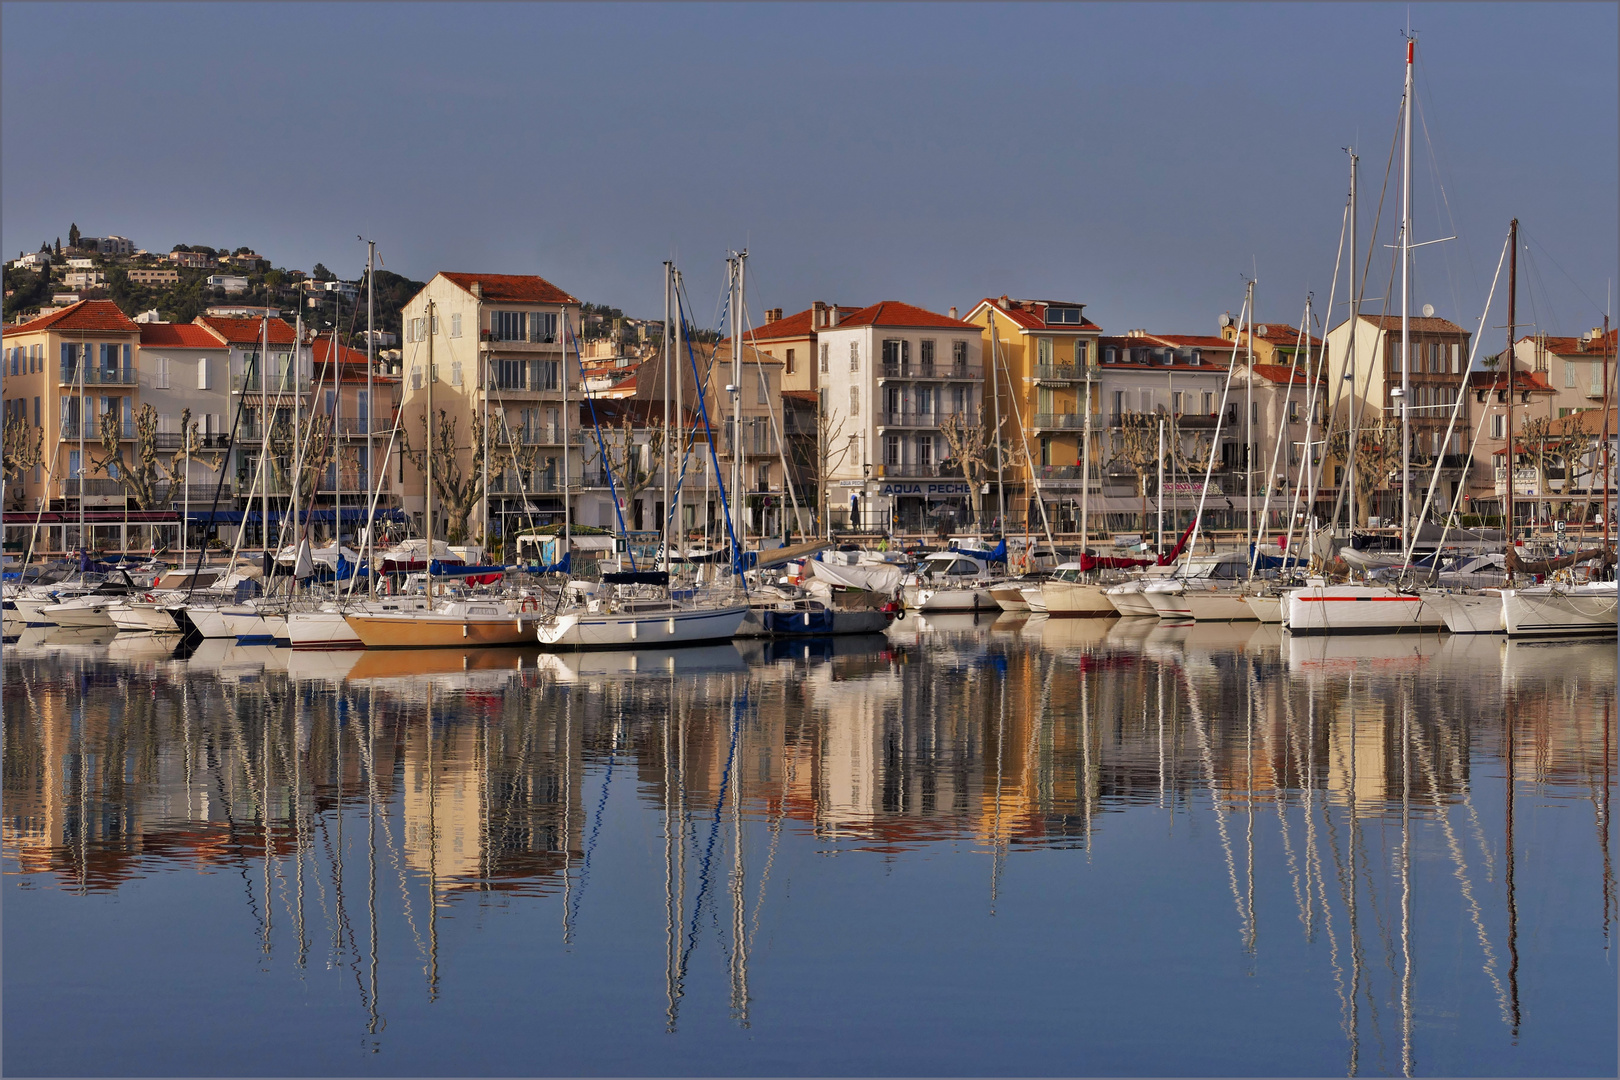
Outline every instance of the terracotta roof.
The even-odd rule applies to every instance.
[[[1604,429],[1604,410],[1600,408],[1593,408],[1579,411],[1554,420],[1552,426],[1552,431],[1557,434],[1584,434],[1600,436]],[[1620,410],[1611,407],[1608,411],[1607,429],[1612,439],[1620,431]]]
[[[1581,339],[1577,337],[1527,335],[1520,338],[1518,343],[1539,343],[1546,352],[1561,356],[1575,356],[1586,358],[1601,359],[1604,354],[1602,334],[1583,345]],[[1620,328],[1609,332],[1609,345],[1608,352],[1612,359],[1616,354],[1617,342],[1620,342]]]
[[[1469,386],[1473,391],[1488,390],[1508,390],[1508,374],[1500,370],[1496,372],[1477,370],[1469,372]],[[1513,389],[1518,392],[1554,393],[1554,389],[1541,374],[1533,371],[1516,370],[1513,375]]]
[[[1259,341],[1263,341],[1276,346],[1294,347],[1300,343],[1300,331],[1295,327],[1280,323],[1258,323],[1258,327],[1265,327],[1265,332],[1255,332],[1254,337]],[[1313,348],[1322,345],[1322,339],[1312,336],[1310,342]],[[1234,327],[1234,336],[1239,340],[1243,339],[1237,333]]]
[[[292,345],[295,337],[294,328],[278,318],[273,318],[266,320],[250,318],[230,318],[214,316],[198,316],[194,321],[196,325],[205,327],[217,335],[220,341],[231,344],[253,345],[262,341],[265,333],[264,326],[268,324],[268,337],[271,344]]]
[[[975,306],[974,310],[981,306],[988,305],[993,308],[998,319],[1005,319],[1025,329],[1086,330],[1099,330],[1099,326],[1083,316],[1079,324],[1060,324],[1049,327],[1045,320],[1045,312],[1048,305],[1057,302],[1026,300],[1009,300],[1007,308],[1001,307],[999,299],[986,297]],[[1083,307],[1077,303],[1063,303],[1062,306]]]
[[[221,343],[217,337],[204,327],[195,324],[146,323],[139,325],[142,348],[153,347],[184,348],[219,348]]]
[[[1462,334],[1467,332],[1451,321],[1438,317],[1411,316],[1409,321],[1412,332]],[[1402,323],[1400,315],[1376,315],[1360,314],[1361,319],[1386,330],[1400,331]]]
[[[1258,376],[1268,381],[1279,384],[1286,384],[1307,385],[1309,381],[1307,373],[1289,366],[1280,364],[1255,364],[1252,370]]]
[[[883,301],[851,313],[841,318],[838,329],[865,326],[885,326],[909,328],[935,328],[969,330],[975,332],[983,332],[979,326],[898,301]]]
[[[1099,338],[1099,359],[1103,370],[1114,369],[1150,369],[1164,371],[1180,371],[1206,374],[1225,370],[1230,359],[1232,342],[1195,335],[1149,335],[1145,336],[1104,336]],[[1170,365],[1161,362],[1117,360],[1111,363],[1106,362],[1106,349],[1112,347],[1120,351],[1115,355],[1124,356],[1127,349],[1140,348],[1153,352],[1160,352],[1167,345],[1205,350],[1204,361],[1196,365],[1180,359]]]
[[[316,337],[312,347],[312,363],[317,373],[321,366],[327,362],[332,343],[330,337]],[[338,351],[338,362],[343,365],[357,365],[363,369],[366,365],[366,354],[362,351],[340,345]]]
[[[479,283],[485,301],[579,305],[578,299],[539,276],[442,272],[438,274],[469,293],[474,282]]]
[[[813,405],[819,404],[819,394],[813,390],[782,390],[780,396]]]
[[[1230,357],[1232,350],[1233,342],[1219,336],[1174,334],[1149,334],[1144,337],[1108,338],[1103,340],[1113,341],[1117,340],[1130,342],[1153,341],[1181,348],[1197,348],[1207,350],[1224,350]]]
[[[809,337],[816,331],[812,326],[813,309],[806,310],[774,321],[749,331],[745,336],[746,341],[758,341],[788,338]]]
[[[36,318],[24,324],[4,327],[4,336],[46,330],[113,333],[136,333],[140,328],[112,302],[107,300],[83,300],[62,309]]]

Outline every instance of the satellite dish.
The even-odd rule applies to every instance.
[[[1233,320],[1229,313],[1222,313],[1218,319],[1219,326],[1223,329],[1230,327]]]
[[[1268,335],[1268,326],[1265,324],[1261,324],[1256,327],[1255,332],[1262,337]]]
[[[1422,313],[1425,318],[1433,317],[1435,309],[1432,304],[1423,304]]]

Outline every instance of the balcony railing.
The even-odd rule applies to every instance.
[[[119,481],[107,478],[66,478],[63,482],[64,486],[63,491],[66,497],[76,497],[121,496],[125,494],[125,489]]]
[[[261,393],[265,391],[264,382],[269,382],[268,392],[275,394],[293,393],[301,381],[303,390],[308,390],[311,382],[307,376],[301,380],[295,380],[292,372],[270,372],[267,380],[261,377],[260,373],[256,371],[250,375],[244,373],[234,374],[231,378],[231,392],[242,392]]]
[[[902,463],[887,463],[874,467],[874,478],[931,478],[960,479],[959,473],[943,473],[939,464],[933,463],[902,462]]]
[[[59,437],[64,440],[77,440],[81,433],[81,424],[76,418],[62,421]],[[83,425],[83,437],[88,442],[99,442],[101,435],[101,426],[99,422],[92,422]],[[120,422],[120,440],[133,440],[135,436],[135,425],[133,419]]]
[[[1051,364],[1037,363],[1034,368],[1033,377],[1036,382],[1072,382],[1085,380],[1089,373],[1086,367],[1073,364]]]
[[[923,413],[911,411],[881,411],[877,418],[879,426],[919,428],[937,428],[941,425],[942,417],[940,413]]]
[[[982,379],[982,368],[965,364],[948,363],[894,362],[884,361],[881,368],[881,377],[902,379],[976,381]]]
[[[1036,430],[1074,430],[1083,429],[1085,425],[1085,413],[1035,413],[1032,422],[1032,427]]]
[[[121,365],[109,368],[93,364],[84,368],[83,381],[85,386],[114,385],[135,385],[137,381],[136,368],[132,365]],[[79,385],[79,366],[69,363],[60,366],[60,383],[64,385]]]

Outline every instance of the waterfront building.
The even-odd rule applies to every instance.
[[[178,324],[141,321],[135,362],[141,405],[150,404],[156,413],[157,427],[155,449],[166,457],[185,445],[181,423],[187,409],[197,428],[199,449],[206,450],[210,459],[227,448],[235,399],[228,381],[231,347],[216,330],[198,323]],[[170,494],[169,503],[183,507],[188,497],[194,516],[207,510],[214,497],[219,472],[196,460],[184,463],[184,483],[191,485],[189,493],[177,485]],[[234,509],[234,489],[226,485],[222,506]],[[226,462],[227,476],[235,473]]]
[[[978,325],[891,299],[857,310],[818,332],[818,375],[823,417],[822,452],[827,462],[820,481],[832,528],[915,532],[968,524],[977,519],[978,495],[958,467],[943,467],[951,452],[943,430],[986,423],[982,328]]]
[[[526,516],[543,524],[562,521],[562,465],[564,428],[573,444],[570,478],[579,483],[581,433],[577,423],[563,424],[564,378],[569,399],[580,402],[581,372],[571,345],[579,340],[581,303],[575,297],[540,276],[440,272],[403,307],[401,410],[412,449],[420,450],[426,438],[427,359],[430,341],[435,375],[434,410],[456,424],[458,446],[455,464],[466,475],[476,475],[471,437],[475,416],[483,413],[487,385],[489,414],[500,418],[520,454],[550,479],[541,490],[491,490],[490,522],[510,516]],[[402,502],[421,530],[425,504],[425,473],[414,463],[404,467]],[[482,515],[474,509],[466,525],[473,534],[481,528]],[[446,519],[436,514],[435,530],[441,539],[448,535]]]
[[[744,340],[757,346],[766,354],[782,361],[782,390],[815,390],[820,384],[820,376],[827,368],[819,362],[818,335],[822,330],[838,326],[843,315],[857,309],[850,306],[815,301],[809,309],[784,317],[781,308],[767,309],[764,325],[750,330]]]
[[[1544,334],[1526,335],[1515,342],[1514,353],[1517,370],[1538,372],[1553,390],[1554,396],[1550,403],[1555,418],[1584,410],[1601,408],[1605,399],[1604,378],[1606,353],[1608,375],[1611,386],[1616,370],[1619,330],[1608,331],[1606,349],[1603,329],[1595,328],[1576,337],[1554,336]]]

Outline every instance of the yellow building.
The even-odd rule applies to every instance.
[[[1082,303],[1011,299],[1005,296],[981,300],[964,318],[984,329],[983,360],[996,381],[986,380],[985,420],[1005,456],[1003,466],[1009,516],[1020,514],[1029,501],[1031,478],[1039,476],[1043,493],[1068,487],[1081,490],[1080,474],[1074,463],[1080,459],[1087,382],[1094,379],[1101,328],[1084,317]],[[1094,470],[1098,465],[1098,399],[1092,393]],[[995,461],[992,455],[989,472],[993,481]]]

